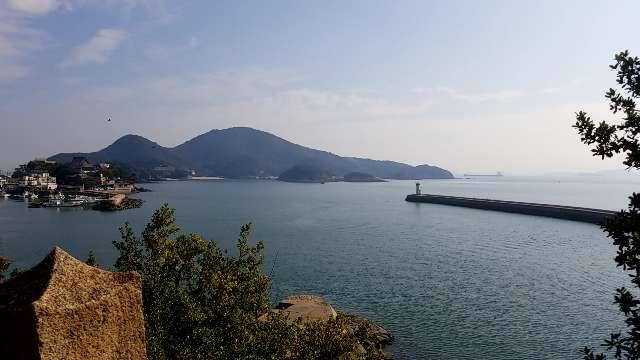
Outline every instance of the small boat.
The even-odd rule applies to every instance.
[[[55,194],[50,196],[48,202],[41,205],[48,207],[54,207],[62,205],[64,201],[65,197],[64,195],[59,193],[60,194]]]
[[[49,201],[40,205],[43,207],[78,207],[88,205],[96,202],[97,200],[95,198],[83,195],[78,195],[66,196],[59,194],[60,195],[50,196]]]
[[[96,199],[93,197],[82,195],[76,195],[67,197],[67,201],[74,203],[79,203],[86,204],[96,202]]]
[[[467,178],[474,177],[504,177],[504,175],[500,172],[499,171],[495,173],[466,173],[462,175]]]
[[[28,191],[25,191],[21,194],[23,195],[17,195],[18,198],[26,199],[30,199],[33,200],[38,198],[38,195],[34,193],[32,193]]]

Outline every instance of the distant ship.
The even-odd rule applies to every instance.
[[[502,177],[504,176],[501,172],[497,172],[494,174],[466,174],[466,173],[462,176],[469,177]]]

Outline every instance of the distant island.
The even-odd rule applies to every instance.
[[[338,176],[319,166],[310,164],[302,164],[300,165],[296,165],[284,171],[278,178],[278,180],[288,182],[308,183],[345,182],[385,182],[386,180],[378,178],[370,174],[358,172],[352,172],[348,173],[343,176]]]
[[[275,179],[294,167],[300,165],[314,167],[339,178],[362,181],[366,178],[393,179],[453,179],[452,173],[439,167],[427,165],[414,166],[392,161],[384,161],[351,157],[344,157],[328,152],[309,148],[292,143],[267,132],[245,127],[235,127],[221,130],[212,130],[172,148],[166,148],[139,135],[125,135],[104,149],[89,153],[62,153],[51,156],[48,160],[60,163],[69,163],[75,158],[81,157],[94,164],[105,163],[117,164],[121,169],[134,177],[137,182],[148,180],[160,180],[169,178],[184,179],[194,176],[199,177],[252,178]],[[368,175],[363,177],[356,174]]]
[[[278,178],[279,180],[287,182],[318,183],[337,181],[337,177],[326,170],[314,165],[304,164],[306,165],[296,165],[284,171]]]
[[[346,182],[387,182],[385,181],[387,180],[381,179],[370,174],[358,172],[352,172],[344,175],[343,180]]]

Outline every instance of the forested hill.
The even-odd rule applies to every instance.
[[[160,166],[173,167],[178,170],[195,170],[199,175],[235,178],[262,176],[278,176],[287,169],[300,164],[311,164],[339,176],[352,172],[363,172],[380,178],[395,179],[420,179],[435,178],[440,179],[453,177],[449,171],[435,166],[426,165],[414,166],[391,161],[383,161],[339,156],[329,152],[309,148],[292,143],[267,132],[245,127],[237,127],[226,129],[209,131],[173,148],[163,147],[152,141],[138,135],[126,135],[104,149],[90,153],[61,153],[48,158],[60,162],[69,162],[75,156],[83,156],[92,162],[116,162],[144,172]]]

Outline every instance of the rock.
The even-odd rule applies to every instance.
[[[102,201],[95,204],[93,208],[94,210],[105,211],[115,211],[132,209],[141,207],[144,201],[140,199],[134,198],[125,197],[117,203],[110,201]]]
[[[392,334],[387,330],[377,324],[376,324],[372,322],[373,330],[376,337],[378,341],[378,344],[384,347],[393,343],[394,339],[393,334]]]
[[[336,318],[337,314],[333,307],[323,299],[321,297],[312,295],[292,295],[280,301],[279,303],[273,311],[282,313],[286,315],[288,322],[292,323],[299,319],[303,324],[310,321],[334,319]]]
[[[0,353],[0,359],[58,359],[79,360],[83,359],[146,360],[146,355],[141,280],[139,273],[119,273],[102,270],[88,265],[72,257],[57,246],[41,263],[0,284]]]
[[[292,295],[280,301],[278,305],[272,311],[286,314],[289,322],[293,323],[299,318],[303,324],[312,321],[334,319],[338,317],[344,317],[347,321],[352,334],[357,336],[361,353],[366,354],[368,349],[375,349],[382,349],[393,342],[394,338],[392,334],[381,326],[364,317],[341,312],[336,312],[332,306],[321,297],[313,295]],[[265,320],[267,313],[260,318]]]
[[[369,327],[368,331],[374,337],[376,346],[382,348],[393,343],[394,337],[391,332],[390,332],[381,326],[370,320],[364,317],[340,312],[340,316],[341,315],[345,316],[349,321],[352,331],[357,331],[359,327],[365,325]]]

